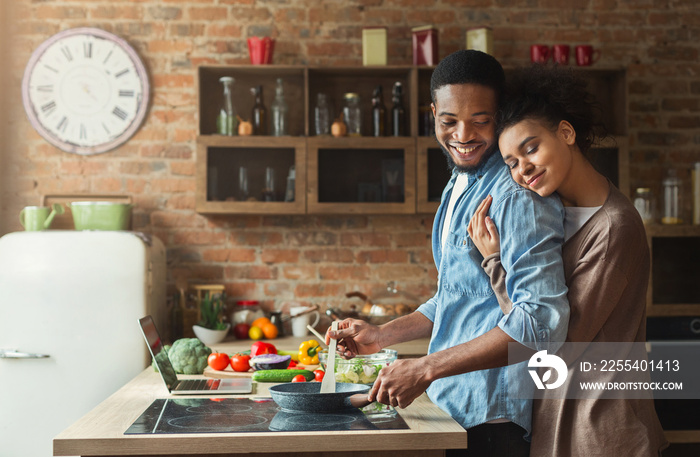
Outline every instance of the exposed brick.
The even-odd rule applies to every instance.
[[[196,21],[200,20],[209,21],[214,21],[221,20],[226,18],[228,14],[228,8],[224,7],[192,7],[187,10],[190,19]]]
[[[195,191],[195,184],[192,179],[180,178],[166,178],[164,179],[154,179],[152,182],[152,188],[154,191],[165,192],[180,192]]]
[[[9,29],[13,55],[6,62],[5,84],[11,97],[6,105],[9,137],[0,149],[0,234],[17,229],[16,214],[24,205],[37,204],[43,194],[102,193],[130,194],[134,200],[134,227],[160,237],[168,248],[170,290],[174,290],[174,273],[181,268],[193,281],[224,283],[230,299],[257,298],[271,309],[291,299],[308,304],[336,300],[352,289],[373,295],[382,290],[387,280],[401,278],[403,289],[425,299],[434,293],[437,274],[430,249],[433,216],[368,215],[294,216],[202,215],[195,213],[196,140],[198,125],[196,70],[199,65],[248,64],[247,35],[270,35],[276,38],[275,64],[362,65],[362,27],[369,25],[388,25],[390,65],[411,64],[411,26],[433,23],[439,29],[440,57],[464,47],[466,29],[479,24],[493,27],[496,57],[506,65],[528,64],[531,43],[592,44],[603,52],[597,67],[627,67],[631,185],[658,185],[663,177],[664,164],[676,163],[684,167],[700,159],[700,84],[696,75],[700,74],[700,17],[696,0],[574,0],[565,4],[552,0],[354,0],[350,2],[298,0],[280,1],[232,0],[168,0],[163,2],[88,0],[54,1],[12,0],[14,20]],[[87,25],[99,27],[126,38],[148,66],[152,97],[146,122],[126,144],[100,156],[78,157],[51,146],[30,127],[22,107],[19,86],[24,68],[32,51],[47,38],[60,30]]]
[[[640,144],[645,145],[670,146],[679,146],[688,144],[689,138],[685,135],[677,133],[648,131],[638,132],[638,137]]]
[[[204,245],[222,245],[226,237],[225,233],[206,231],[208,230],[179,230],[173,233],[173,243],[177,245],[193,246]]]
[[[381,249],[377,250],[359,251],[356,256],[356,261],[359,263],[368,263],[372,264],[387,263],[406,263],[408,259],[408,254],[406,251]]]
[[[249,264],[247,265],[226,266],[225,273],[226,277],[243,279],[266,280],[278,279],[278,269],[276,266],[262,265],[253,265]]]
[[[670,116],[668,123],[668,128],[691,129],[696,129],[700,128],[700,116]]]
[[[662,100],[661,109],[668,111],[696,111],[700,110],[700,98],[665,98]]]
[[[391,238],[389,234],[375,233],[354,233],[350,232],[341,234],[340,240],[340,244],[344,246],[379,246],[386,247],[391,245]]]
[[[316,266],[306,266],[298,265],[296,266],[285,266],[281,267],[282,277],[288,279],[293,280],[306,279],[304,280],[314,279],[318,278],[318,272]]]
[[[370,279],[370,275],[371,271],[369,266],[361,266],[323,266],[319,267],[319,275],[321,280],[363,280]]]
[[[305,249],[303,252],[303,259],[310,262],[317,263],[323,262],[346,263],[351,263],[354,259],[353,251],[349,249],[334,249]]]
[[[265,263],[293,263],[298,262],[300,254],[298,250],[286,249],[263,249],[261,255],[261,260]]]
[[[322,282],[324,283],[306,284],[299,284],[294,291],[295,296],[299,298],[318,297],[340,297],[346,293],[346,289],[344,284],[338,284],[330,282]]]
[[[178,7],[166,6],[154,6],[147,9],[148,12],[153,19],[172,20],[181,19],[183,13],[182,9]]]

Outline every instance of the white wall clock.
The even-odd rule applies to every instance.
[[[26,67],[22,83],[22,94],[25,110],[31,124],[44,139],[62,150],[82,155],[89,155],[109,151],[124,143],[137,131],[144,119],[148,108],[149,92],[149,81],[144,65],[132,47],[122,38],[98,28],[73,28],[58,33],[41,44],[33,53]]]

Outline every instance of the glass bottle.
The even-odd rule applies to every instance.
[[[317,96],[317,103],[314,109],[315,133],[317,135],[330,135],[330,111],[328,106],[326,94],[318,93]]]
[[[277,81],[275,98],[271,107],[272,117],[272,136],[281,136],[288,135],[288,128],[287,119],[288,107],[284,97],[283,88],[283,80],[279,77]]]
[[[675,169],[669,169],[667,176],[662,182],[663,188],[664,204],[662,222],[664,224],[681,224],[683,221],[681,215],[681,180],[677,177]]]
[[[274,169],[271,167],[267,167],[265,171],[265,185],[263,191],[262,200],[268,202],[275,201],[275,196],[274,173]]]
[[[401,82],[396,82],[393,87],[392,92],[392,99],[393,103],[392,112],[392,136],[406,136],[405,125],[405,119],[406,115],[402,97],[402,86]]]
[[[287,179],[287,185],[284,202],[293,202],[295,199],[295,167],[293,164],[290,168],[289,173]]]
[[[267,135],[267,113],[263,101],[263,87],[260,85],[251,89],[251,92],[255,98],[254,105],[252,109],[252,113],[253,135]]]
[[[651,188],[637,188],[635,192],[634,203],[635,207],[639,213],[642,220],[645,224],[652,223],[653,221],[653,201],[651,192]]]
[[[681,181],[676,174],[676,170],[670,169],[662,182],[664,193],[664,215],[661,219],[661,224],[683,224],[683,219],[681,216]]]
[[[246,167],[241,166],[239,169],[239,182],[238,201],[247,201],[249,198],[248,173],[248,171]]]
[[[224,76],[218,80],[223,84],[223,101],[217,117],[217,133],[219,134],[231,136],[236,135],[238,126],[237,114],[232,101],[232,89],[231,87],[234,81],[233,77]]]
[[[372,130],[373,136],[377,137],[386,136],[386,110],[383,101],[382,86],[378,85],[374,90],[372,98]]]
[[[346,93],[344,95],[345,105],[343,109],[343,117],[347,127],[347,134],[350,136],[361,136],[361,116],[359,95],[356,93]]]

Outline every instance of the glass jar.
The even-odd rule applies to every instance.
[[[675,168],[668,171],[667,177],[662,181],[663,189],[663,196],[664,200],[663,215],[661,222],[664,224],[682,224],[683,221],[681,215],[681,180],[677,177]]]
[[[645,224],[652,223],[654,218],[653,213],[653,201],[651,192],[651,188],[637,188],[635,192],[634,201],[634,205],[639,213],[642,220]]]
[[[344,96],[345,104],[343,110],[343,115],[347,128],[347,134],[350,136],[361,136],[361,120],[360,99],[358,94],[354,93],[346,93]]]
[[[318,93],[317,96],[317,102],[314,110],[315,132],[316,135],[329,135],[331,123],[330,116],[330,111],[327,100],[326,94]]]
[[[236,302],[236,304],[232,312],[231,319],[233,325],[241,323],[251,324],[256,318],[265,316],[261,309],[257,300],[241,300]]]

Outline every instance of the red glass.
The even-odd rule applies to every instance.
[[[261,38],[257,37],[252,37],[247,40],[251,64],[270,64],[272,61],[272,57],[274,48],[275,40],[269,37],[265,37]]]

